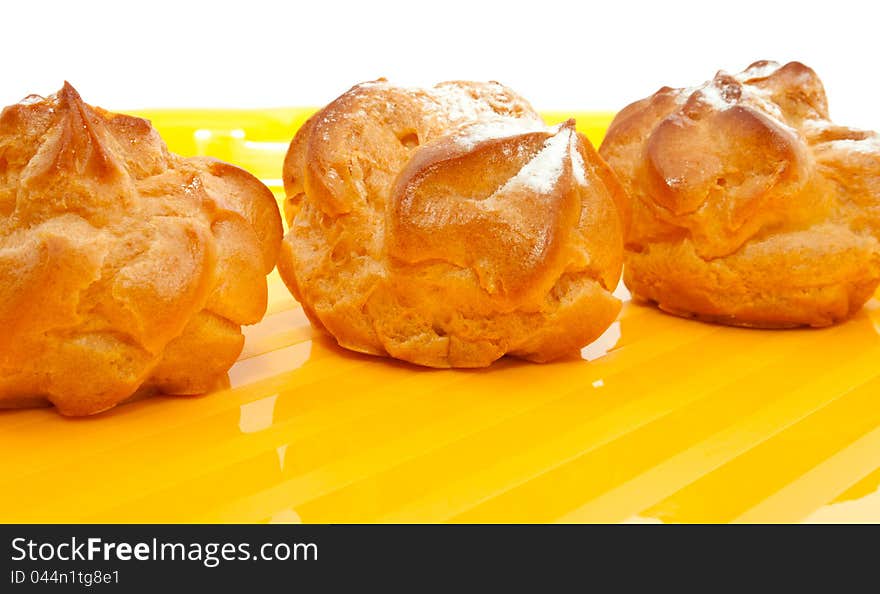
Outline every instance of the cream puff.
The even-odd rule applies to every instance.
[[[506,354],[542,363],[575,351],[597,338],[614,321],[621,304],[613,295],[621,271],[625,201],[614,175],[571,121],[549,128],[523,98],[498,83],[448,82],[424,89],[400,87],[382,80],[356,85],[313,116],[293,139],[284,164],[285,212],[290,228],[279,255],[279,272],[316,326],[326,329],[342,346],[359,352],[388,356],[431,367],[483,367]]]
[[[624,281],[634,296],[653,302],[671,313],[729,324],[760,327],[827,326],[851,316],[872,296],[880,281],[880,139],[876,133],[832,124],[822,83],[811,69],[795,61],[784,66],[763,60],[734,75],[721,72],[705,84],[687,89],[666,88],[625,108],[616,116],[599,151],[617,174],[630,200],[632,220],[626,238]]]
[[[54,404],[65,416],[99,413],[138,393],[190,394],[204,392],[223,380],[244,345],[240,325],[256,323],[264,315],[267,299],[266,275],[273,269],[282,234],[280,215],[273,195],[261,182],[241,169],[206,158],[183,158],[170,153],[148,121],[87,105],[68,83],[55,96],[32,96],[0,113],[0,326],[0,408]]]

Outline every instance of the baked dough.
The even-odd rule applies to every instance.
[[[253,176],[233,166],[205,158],[184,159],[170,153],[148,121],[102,110],[85,104],[68,83],[55,95],[45,98],[34,96],[4,109],[0,117],[0,327],[0,408],[54,404],[64,415],[88,415],[108,409],[137,393],[156,391],[171,394],[202,393],[221,381],[244,345],[240,325],[258,322],[265,312],[267,297],[266,275],[273,268],[282,233],[280,214],[271,192]]]
[[[736,75],[719,72],[712,81],[691,89],[664,88],[618,113],[599,151],[619,176],[631,200],[632,221],[626,240],[624,281],[634,296],[658,303],[662,309],[681,315],[730,324],[761,327],[826,326],[851,316],[873,295],[880,278],[880,138],[876,133],[834,125],[829,119],[826,97],[821,81],[811,69],[795,61],[784,65],[762,60]]]
[[[312,117],[293,139],[284,165],[285,211],[290,228],[279,257],[279,272],[316,326],[326,328],[344,348],[434,367],[483,367],[506,354],[543,362],[577,350],[600,335],[616,317],[621,303],[613,296],[622,265],[622,222],[617,203],[624,204],[615,176],[570,121],[549,129],[526,101],[498,83],[446,82],[429,89],[403,88],[381,80],[357,85]]]

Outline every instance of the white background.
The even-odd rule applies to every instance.
[[[814,68],[825,82],[833,117],[841,123],[880,129],[880,90],[878,22],[872,4],[838,1],[814,5],[802,2],[782,6],[750,0],[720,3],[665,1],[652,3],[608,2],[602,5],[551,0],[488,2],[449,0],[426,3],[375,1],[345,3],[322,0],[306,3],[253,0],[193,2],[159,0],[139,3],[49,2],[17,0],[0,4],[0,56],[0,103],[7,105],[30,93],[49,94],[68,78],[88,102],[114,109],[172,106],[246,107],[325,104],[354,83],[382,76],[405,83],[428,83],[450,79],[498,80],[518,90],[539,109],[617,109],[664,86],[689,86],[710,78],[719,69],[738,71],[756,59],[799,60]]]

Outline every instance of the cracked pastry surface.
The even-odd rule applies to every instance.
[[[6,330],[0,334],[0,408],[53,404],[66,416],[99,413],[138,393],[154,391],[170,394],[202,393],[222,381],[244,345],[240,325],[256,323],[265,313],[267,297],[266,275],[273,269],[282,232],[280,214],[271,192],[253,176],[233,166],[205,158],[184,159],[169,152],[147,120],[109,112],[86,104],[67,82],[57,94],[46,98],[34,96],[4,109],[0,117],[0,324]]]
[[[876,133],[836,125],[830,121],[824,88],[818,76],[804,64],[760,61],[735,76],[720,71],[714,79],[698,87],[682,89],[663,88],[650,97],[629,105],[616,116],[599,151],[618,175],[631,200],[631,226],[626,240],[624,281],[634,296],[654,302],[673,313],[729,324],[762,327],[827,326],[851,316],[872,296],[880,279],[880,138]]]
[[[621,186],[586,138],[575,131],[573,120],[550,129],[525,100],[498,83],[448,82],[424,89],[400,87],[381,80],[355,86],[312,117],[294,137],[284,163],[285,212],[290,228],[279,255],[279,272],[316,326],[327,329],[344,348],[434,367],[483,367],[506,354],[543,362],[575,351],[598,337],[616,317],[621,303],[611,295],[619,279],[622,257]]]

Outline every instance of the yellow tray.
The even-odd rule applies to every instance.
[[[705,522],[880,521],[880,303],[875,299],[848,323],[824,330],[769,331],[734,329],[678,319],[628,302],[617,322],[578,359],[541,366],[507,359],[481,371],[428,370],[344,351],[310,327],[301,309],[272,273],[269,312],[261,323],[247,329],[245,350],[230,373],[231,389],[199,397],[150,399],[126,405],[94,418],[65,419],[50,409],[0,412],[0,520],[7,522],[634,522]],[[258,111],[156,111],[148,113],[173,150],[186,154],[209,154],[246,166],[279,193],[280,163],[291,135],[311,110],[279,109]],[[579,114],[581,128],[598,143],[608,114]]]

